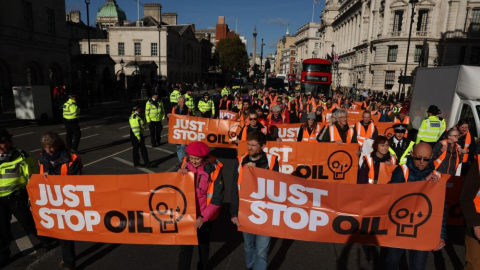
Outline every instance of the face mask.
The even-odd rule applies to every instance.
[[[156,99],[154,98],[152,98],[152,101],[156,101]]]

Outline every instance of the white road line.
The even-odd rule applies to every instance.
[[[153,149],[156,150],[170,154],[174,154],[176,152],[174,152],[160,148],[152,148],[152,147],[151,145],[147,145],[145,146]]]
[[[131,126],[129,125],[126,126],[118,128],[121,129],[123,129]]]
[[[112,116],[99,119],[88,121],[86,122],[82,122],[82,124],[93,122],[101,120],[103,120],[113,118],[118,116],[116,115],[117,116]]]
[[[20,251],[21,252],[22,252],[29,249],[34,250],[29,254],[36,254],[36,252],[30,240],[23,230],[22,225],[21,227],[19,222],[17,226],[11,227],[11,232],[15,240],[17,238],[16,243]],[[13,215],[12,218],[11,223],[15,222],[17,221],[15,217]],[[26,255],[28,254],[23,254]]]
[[[133,166],[133,163],[130,162],[121,158],[117,157],[113,157],[113,159],[114,159],[128,165]],[[138,169],[144,172],[149,173],[156,173],[152,171],[145,168],[141,168],[139,167],[136,169]]]
[[[17,127],[13,128],[9,128],[8,130],[12,130],[24,128],[35,127],[40,126],[38,125],[28,125],[30,126]]]
[[[84,139],[92,137],[99,135],[100,134],[93,134],[95,135],[90,135],[85,137],[81,137],[81,139]]]
[[[31,152],[37,152],[43,150],[41,149],[36,149],[34,150],[29,151]]]
[[[163,137],[168,136],[168,132],[167,134],[161,135],[161,137]]]
[[[92,128],[90,127],[84,127],[86,128],[82,128],[79,130],[84,130]]]
[[[122,138],[129,137],[131,135],[129,134],[127,135],[122,136]]]
[[[167,170],[164,172],[171,172],[175,169],[177,165],[175,165],[171,167]]]
[[[84,165],[82,166],[84,167],[94,164],[100,161],[104,160],[108,158],[113,157],[121,153],[131,150],[134,147],[129,147],[131,148],[128,148],[113,154],[102,158],[97,160]]]
[[[67,133],[65,132],[63,133],[57,134],[60,135],[65,135]]]
[[[28,132],[30,133],[19,134],[17,135],[13,134],[13,138],[15,138],[21,136],[32,134],[35,132]]]

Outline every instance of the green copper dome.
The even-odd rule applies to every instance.
[[[102,8],[100,8],[97,14],[97,18],[108,17],[115,17],[119,19],[120,20],[126,20],[126,16],[124,11],[119,7],[115,0],[108,0]]]

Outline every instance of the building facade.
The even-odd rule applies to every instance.
[[[319,31],[320,35],[320,55],[322,56],[332,52],[332,45],[339,58],[338,70],[334,72],[334,82],[339,86],[354,87],[376,90],[400,90],[398,80],[400,74],[405,75],[405,66],[410,25],[412,14],[412,5],[406,0],[328,0],[322,13]],[[480,0],[420,0],[415,6],[415,13],[413,17],[412,34],[406,75],[411,76],[415,68],[422,62],[429,66],[465,64],[479,65],[480,59]]]
[[[297,30],[295,43],[296,49],[296,60],[297,64],[296,65],[298,68],[301,67],[301,64],[305,59],[322,57],[319,53],[320,53],[320,35],[319,31],[320,23],[311,22],[304,25]]]
[[[277,42],[276,52],[275,59],[275,68],[274,70],[275,74],[283,74],[282,70],[281,72],[282,67],[283,67],[281,63],[283,58],[283,53],[286,48],[295,47],[296,36],[290,36],[288,33],[288,28],[287,30],[287,34],[281,40]]]

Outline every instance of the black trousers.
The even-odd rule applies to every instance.
[[[81,133],[78,119],[76,120],[68,120],[64,119],[64,123],[66,131],[66,147],[69,149],[73,150],[78,151],[78,148],[81,136]],[[72,143],[72,139],[73,137],[73,141]]]
[[[204,113],[202,111],[201,113],[201,117],[206,118],[211,118],[212,114],[212,112],[210,111],[208,111]]]
[[[141,141],[139,142],[137,138],[133,133],[134,132],[130,131],[130,136],[133,148],[133,160],[134,166],[136,166],[140,164],[140,160],[139,151],[140,150],[143,159],[146,166],[149,165],[149,160],[147,150],[145,144],[145,140],[143,135],[140,135]]]
[[[21,188],[10,195],[6,197],[0,197],[0,265],[10,259],[10,248],[12,236],[11,237],[10,223],[13,214],[18,221],[22,226],[27,234],[32,234],[37,236],[35,225],[28,203],[28,195],[25,188]]]
[[[63,260],[64,264],[63,267],[66,268],[74,268],[75,266],[75,242],[73,241],[67,240],[63,240],[59,239],[60,245],[61,245],[62,255]]]
[[[149,125],[150,134],[151,138],[151,143],[153,148],[154,147],[160,145],[161,139],[160,135],[163,128],[161,121],[151,121]]]
[[[210,239],[210,235],[212,224],[212,222],[205,222],[200,229],[197,229],[197,233],[199,256],[200,260],[197,265],[197,269],[202,269],[200,270],[208,269],[209,251]],[[191,265],[192,258],[194,246],[192,245],[182,245],[180,249],[179,259],[179,263],[178,270],[189,270]]]

